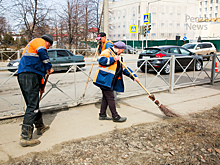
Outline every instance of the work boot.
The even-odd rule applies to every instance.
[[[99,120],[112,120],[112,118],[111,117],[107,117],[107,115],[105,114],[103,115],[99,113]]]
[[[121,117],[118,115],[117,117],[113,117],[113,122],[124,122],[128,119],[125,117]]]
[[[34,122],[35,126],[37,129],[37,135],[41,135],[50,128],[48,125],[44,125],[43,122],[42,116],[40,119]]]
[[[21,135],[20,144],[22,147],[33,146],[40,144],[40,141],[35,139],[32,139],[33,131],[33,127],[29,125],[22,124],[22,131]]]

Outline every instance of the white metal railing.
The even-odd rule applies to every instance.
[[[96,101],[101,99],[101,94],[100,89],[93,85],[92,81],[96,70],[98,66],[98,62],[85,62],[86,66],[85,68],[79,68],[77,65],[83,64],[81,63],[57,64],[53,66],[71,66],[67,72],[63,73],[58,72],[51,75],[48,81],[45,94],[43,96],[41,103],[41,108],[44,108],[60,106],[73,106],[81,104],[85,104]],[[215,81],[219,81],[218,76],[220,72],[215,72],[215,62],[220,63],[219,56],[215,54],[212,61],[204,61],[203,67],[201,71],[188,71],[187,68],[182,68],[183,71],[175,72],[175,64],[179,59],[174,56],[165,58],[169,59],[165,65],[169,62],[171,66],[170,73],[169,75],[161,74],[162,69],[158,70],[152,67],[152,71],[144,73],[140,71],[140,67],[138,68],[136,67],[137,61],[141,59],[125,60],[126,65],[132,69],[138,76],[141,82],[151,93],[161,91],[168,90],[172,93],[174,89],[194,85],[208,83],[214,84]],[[15,69],[18,67],[2,67],[0,71],[5,71],[0,73],[6,77],[5,79],[0,79],[0,102],[1,106],[0,113],[0,118],[6,116],[11,116],[24,113],[25,106],[23,98],[21,94],[20,89],[18,85],[16,76],[13,76],[17,73],[10,74],[4,70],[11,69]],[[124,80],[126,87],[125,93],[116,95],[118,99],[119,98],[145,94],[142,88],[131,81],[125,77]],[[88,77],[89,77],[89,83],[84,96],[83,95],[86,81]],[[89,76],[89,72],[91,64],[95,64],[94,65],[91,75]],[[149,60],[153,59],[145,59],[144,62],[150,64]],[[77,69],[80,70],[78,73]]]

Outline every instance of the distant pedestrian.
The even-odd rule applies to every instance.
[[[113,47],[113,42],[112,42],[108,39],[106,37],[106,33],[102,32],[100,32],[97,37],[96,40],[100,40],[101,44],[100,42],[99,52],[101,55],[101,51],[102,52],[106,49],[111,48],[109,47]]]
[[[22,57],[19,64],[18,71],[18,81],[24,98],[26,103],[26,109],[23,121],[22,127],[22,131],[21,135],[20,144],[23,147],[36,145],[41,142],[32,138],[34,126],[34,124],[37,129],[37,134],[40,135],[45,131],[49,129],[49,126],[44,125],[41,112],[39,108],[39,93],[40,89],[43,93],[43,85],[45,85],[41,83],[43,77],[45,77],[45,74],[51,74],[54,70],[52,69],[52,65],[49,58],[47,50],[53,43],[53,39],[51,35],[45,34],[40,38],[36,38],[29,42],[25,48],[23,52]]]
[[[114,43],[113,47],[107,49],[102,52],[98,61],[99,63],[99,67],[97,71],[96,72],[93,82],[96,86],[100,87],[101,90],[103,95],[101,105],[99,116],[99,120],[109,120],[113,119],[114,122],[123,122],[127,120],[127,118],[126,117],[122,117],[117,113],[116,108],[113,91],[122,92],[124,92],[124,86],[122,74],[123,74],[133,79],[133,78],[130,74],[119,61],[119,60],[123,61],[122,57],[117,56],[119,55],[123,52],[126,47],[126,46],[123,42],[119,41],[119,42]],[[107,107],[108,105],[112,114],[112,118],[107,117],[106,111]],[[114,52],[116,56],[113,56],[109,49],[110,49]],[[133,75],[137,78],[135,78],[135,81],[139,81],[139,80],[135,74]],[[131,72],[132,73],[134,72],[129,68],[128,68]]]

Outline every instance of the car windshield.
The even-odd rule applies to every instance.
[[[186,44],[181,47],[183,47],[187,49],[194,49],[196,45],[197,44]]]
[[[131,48],[133,48],[129,45],[126,47]]]
[[[159,49],[146,49],[142,51],[142,53],[153,54],[157,53],[158,52],[162,50]]]

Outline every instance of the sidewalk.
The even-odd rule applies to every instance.
[[[34,138],[40,139],[41,143],[39,146],[22,148],[19,144],[20,134],[20,126],[21,122],[12,122],[8,124],[0,124],[0,130],[1,134],[0,139],[0,161],[6,161],[10,159],[10,157],[14,158],[33,152],[38,152],[50,150],[55,145],[66,141],[102,134],[102,133],[114,130],[115,128],[120,129],[125,128],[142,123],[158,122],[162,122],[167,118],[147,96],[146,94],[141,96],[131,97],[126,99],[118,100],[117,105],[117,110],[121,116],[125,116],[129,119],[124,123],[115,123],[111,121],[99,121],[98,118],[100,103],[85,105],[72,108],[67,111],[51,114],[44,114],[43,119],[44,117],[45,124],[49,124],[51,128],[42,136],[37,136],[35,131],[34,134]],[[185,117],[191,113],[202,112],[200,111],[208,110],[215,106],[219,105],[220,91],[220,82],[213,85],[206,85],[184,88],[175,90],[172,94],[167,92],[155,93],[155,97],[164,105],[175,112]]]

